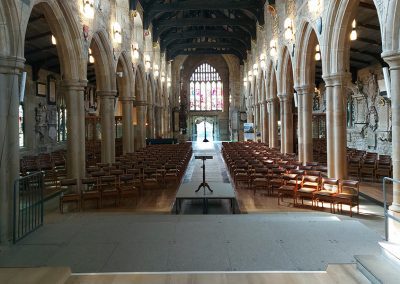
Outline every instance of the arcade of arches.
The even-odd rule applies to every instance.
[[[376,157],[391,156],[390,177],[400,180],[400,6],[397,0],[333,0],[219,1],[199,7],[198,1],[98,0],[26,0],[1,0],[0,8],[0,244],[9,240],[12,229],[13,184],[24,172],[28,158],[63,152],[66,162],[66,178],[84,179],[88,167],[101,163],[114,163],[119,156],[138,151],[147,145],[145,141],[172,138],[182,143],[189,141],[203,141],[203,135],[214,141],[244,141],[243,123],[253,123],[258,141],[285,154],[294,154],[302,164],[318,162],[326,167],[326,174],[328,178],[345,179],[352,176],[350,159],[353,153],[377,153]],[[400,215],[400,185],[394,184],[390,212]]]

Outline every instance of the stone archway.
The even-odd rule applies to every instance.
[[[278,141],[279,143],[278,123],[279,117],[279,108],[277,94],[277,82],[276,73],[274,67],[274,65],[271,61],[268,65],[267,72],[268,83],[267,84],[267,108],[269,119],[268,118],[269,124],[269,147],[273,148],[277,148],[279,146]]]
[[[135,82],[134,89],[134,94],[135,101],[134,101],[136,120],[136,124],[134,132],[135,132],[135,149],[139,149],[145,146],[146,130],[146,125],[145,127],[146,119],[147,100],[146,93],[146,83],[144,68],[142,65],[137,65],[135,69],[134,77],[135,79],[134,84]]]

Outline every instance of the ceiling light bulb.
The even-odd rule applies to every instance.
[[[51,36],[51,41],[53,45],[56,45],[57,43],[57,41],[54,35]]]
[[[293,33],[291,27],[287,27],[284,33],[284,35],[286,40],[291,40],[293,37]]]
[[[256,62],[253,66],[254,74],[256,74],[258,70],[258,65]]]
[[[317,53],[318,52],[320,51],[320,46],[321,45],[317,44],[315,49]]]
[[[355,29],[356,27],[356,20],[354,19],[352,23],[352,28]]]
[[[94,17],[94,0],[84,0],[83,9],[84,14],[86,18],[93,19]]]
[[[316,61],[320,61],[321,60],[321,56],[320,52],[317,52],[315,55],[315,59]]]
[[[89,57],[89,63],[93,64],[95,61],[95,57],[94,59],[93,55],[90,54]]]
[[[357,32],[355,29],[353,29],[350,34],[350,40],[353,41],[357,40],[358,37]]]
[[[290,18],[286,18],[284,22],[284,27],[285,29],[293,27],[292,26],[292,20]]]

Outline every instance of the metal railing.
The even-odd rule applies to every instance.
[[[383,190],[384,204],[384,208],[385,228],[385,240],[388,241],[389,237],[389,218],[395,221],[400,223],[400,219],[390,214],[389,214],[388,210],[387,201],[387,192],[386,187],[387,181],[391,181],[389,182],[400,184],[400,180],[395,179],[387,177],[384,177],[383,180]]]
[[[13,231],[13,243],[15,243],[23,238],[43,225],[43,207],[44,203],[43,198],[43,190],[44,184],[42,172],[37,172],[17,179],[14,184],[14,193]]]

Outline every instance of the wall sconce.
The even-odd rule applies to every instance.
[[[315,54],[315,59],[316,61],[320,61],[321,59],[320,46],[318,43],[315,48],[316,53]]]
[[[252,76],[253,74],[251,70],[249,70],[248,73],[248,81],[251,81],[252,80]]]
[[[286,40],[292,40],[294,36],[293,26],[293,22],[291,18],[286,18],[285,22],[284,23],[284,28],[285,30],[284,35]]]
[[[168,77],[167,80],[167,86],[168,88],[171,87],[171,78]]]
[[[154,68],[154,76],[157,77],[159,76],[159,66],[156,64],[155,63],[153,70]]]
[[[94,17],[94,0],[83,0],[83,8],[84,14],[86,18],[93,19]]]
[[[57,43],[57,41],[54,35],[51,36],[51,41],[53,45],[56,45]]]
[[[318,14],[320,11],[322,6],[323,6],[321,2],[324,0],[309,0],[308,3],[308,8],[311,13]]]
[[[151,56],[147,55],[145,57],[145,66],[146,72],[149,72],[151,69],[151,64],[150,57]]]
[[[357,40],[358,37],[356,27],[356,20],[354,19],[352,23],[352,30],[350,34],[350,40],[353,41]]]
[[[114,40],[117,43],[121,44],[122,42],[122,36],[121,27],[119,23],[117,22],[115,22],[113,26]]]
[[[165,74],[163,71],[161,74],[161,82],[164,83],[165,81]]]
[[[275,41],[274,39],[270,41],[270,54],[272,57],[276,57],[277,53],[276,44],[276,39]]]
[[[256,62],[253,66],[253,70],[254,70],[253,74],[256,75],[258,71],[258,65]]]
[[[265,70],[266,67],[265,54],[261,54],[260,57],[260,66],[262,70]]]
[[[247,84],[247,79],[245,76],[243,79],[243,84],[245,88],[247,87],[248,83]]]
[[[95,63],[95,58],[93,57],[91,48],[89,48],[89,63],[91,64]]]
[[[135,43],[133,44],[132,45],[132,58],[133,60],[137,60],[141,57],[140,56],[139,50],[138,43]]]

